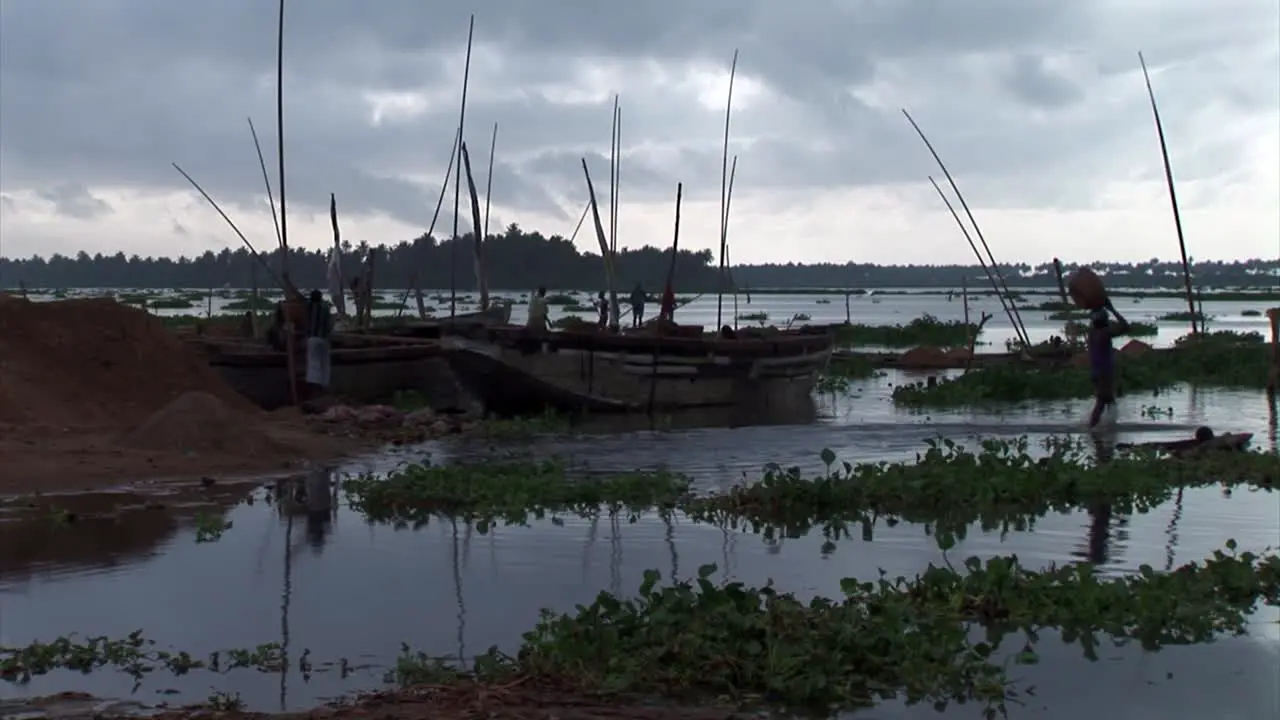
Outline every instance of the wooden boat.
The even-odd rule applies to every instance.
[[[463,399],[442,356],[439,343],[433,341],[341,333],[335,333],[332,340],[329,396],[356,403],[388,402],[399,390],[420,393],[431,406],[438,409],[460,407]],[[264,409],[272,410],[292,403],[287,353],[251,340],[188,335],[185,340],[200,350],[211,366],[236,390]]]
[[[446,335],[461,333],[469,333],[479,329],[491,326],[502,326],[509,323],[512,310],[511,303],[496,303],[486,310],[458,314],[452,317],[445,317],[423,319],[406,317],[403,321],[377,325],[366,330],[353,330],[349,332],[371,335],[436,339]]]
[[[742,405],[760,407],[808,396],[832,355],[834,336],[823,329],[779,331],[732,339],[683,332],[676,336],[665,334],[612,334],[585,328],[544,333],[511,326],[443,339],[444,355],[457,381],[491,412],[507,415],[534,414],[548,410],[564,412],[625,412]]]

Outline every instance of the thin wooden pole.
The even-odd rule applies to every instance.
[[[594,223],[595,231],[605,265],[606,279],[611,279],[613,275],[611,264],[612,260],[609,248],[607,235],[599,212],[598,203],[585,158],[582,158],[582,164],[589,194],[590,208]]]
[[[475,17],[473,13],[470,18],[458,128],[457,158],[455,163],[453,229],[450,247],[450,319],[456,317],[457,294],[457,254],[462,164],[462,140],[464,136],[466,101],[474,31]]]
[[[1165,175],[1179,246],[1185,286],[1193,334],[1197,332],[1197,315],[1184,234],[1166,140],[1148,70],[1143,55],[1139,51],[1138,56],[1148,93],[1159,142]]]
[[[283,290],[285,285],[258,251],[254,247],[243,233],[213,198],[184,170],[176,163],[170,164],[193,186],[229,226],[250,252],[252,257],[266,270],[269,276],[276,280]]]
[[[980,265],[988,277],[999,302],[1009,318],[1016,334],[1019,334],[1019,338],[1024,344],[1028,344],[1025,336],[1020,333],[1018,324],[1013,313],[1000,289],[995,276],[982,256],[968,231],[950,201],[931,175],[929,180],[954,218],[975,255]]]
[[[459,138],[455,133],[453,146],[449,155],[449,159],[435,209],[425,237],[431,238],[438,220],[454,166],[454,160],[457,154]],[[415,278],[411,288],[406,288],[401,298],[400,308],[397,312],[397,318],[401,315],[411,289],[421,295],[420,289]]]
[[[721,218],[719,260],[719,274],[717,280],[717,329],[722,327],[723,293],[724,277],[726,258],[727,229],[725,225],[728,185],[728,151],[733,90],[739,51],[735,49],[731,65],[725,119],[722,159]]]
[[[569,240],[571,245],[573,244],[587,216],[591,209],[592,205],[591,201],[588,200],[574,229]]]
[[[654,327],[653,350],[650,372],[650,384],[648,402],[648,415],[652,422],[656,401],[657,368],[661,344],[661,337],[665,329],[664,321],[660,316]],[[678,183],[677,191],[672,249],[672,259],[666,279],[666,286],[669,287],[673,283],[676,260],[678,253],[679,233],[683,183]]]
[[[279,218],[276,208],[267,168],[256,130],[251,118],[246,118],[249,126],[262,173],[271,211],[278,247],[282,244],[282,237]]]
[[[738,327],[738,294],[736,284],[733,279],[727,236],[731,202],[736,174],[738,157],[736,154],[733,158],[722,210],[723,214],[721,221],[721,233],[723,248],[723,264],[727,271],[728,279],[733,286],[734,312],[734,321],[733,326],[736,331]]]
[[[906,110],[902,109],[904,115],[922,140],[947,179],[960,204],[973,227],[974,231],[985,251],[995,277],[999,282],[996,291],[998,295],[1003,291],[1008,300],[1007,310],[1021,341],[1026,347],[1030,347],[1030,339],[1003,275],[968,205],[949,171],[920,127]]]
[[[280,199],[279,208],[279,233],[281,278],[286,286],[284,289],[287,297],[291,286],[288,267],[288,245],[286,195],[285,154],[283,83],[284,73],[284,54],[283,50],[285,19],[285,0],[279,0],[279,9],[277,55],[277,85],[276,92],[277,118],[277,155]]]
[[[486,183],[486,194],[483,217],[483,222],[482,237],[487,243],[492,191],[493,172],[496,148],[496,141],[498,133],[498,123],[495,122],[493,128]]]
[[[462,145],[463,164],[468,188],[472,216],[474,247],[474,269],[480,297],[480,311],[488,310],[489,301],[488,288],[484,273],[483,254],[483,237],[482,232],[483,224],[476,186],[474,182],[468,150],[465,141]]]

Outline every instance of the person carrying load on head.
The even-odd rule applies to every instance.
[[[1071,279],[1069,286],[1071,297],[1078,306],[1089,310],[1089,324],[1086,336],[1091,378],[1094,388],[1095,401],[1087,422],[1089,429],[1097,428],[1105,412],[1112,411],[1113,422],[1117,390],[1116,350],[1114,346],[1114,338],[1129,332],[1129,324],[1118,312],[1107,297],[1100,279],[1089,268],[1081,268]],[[1111,321],[1110,315],[1115,315],[1115,322]]]

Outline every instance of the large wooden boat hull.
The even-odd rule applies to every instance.
[[[387,402],[399,391],[417,392],[436,409],[461,407],[465,401],[442,355],[439,343],[367,336],[334,336],[331,354],[330,384],[327,395],[355,403]],[[256,343],[242,341],[189,338],[188,341],[200,349],[212,367],[237,391],[264,409],[271,410],[290,405],[293,400],[287,354]],[[294,371],[299,374],[305,372],[300,359]]]
[[[453,337],[442,340],[445,356],[458,382],[490,411],[499,414],[527,414],[551,410],[563,412],[629,412],[743,405],[756,407],[792,403],[796,397],[807,397],[832,356],[833,338],[829,333],[779,333],[769,338],[733,340],[575,332],[531,333],[523,329],[507,328],[488,331],[485,336]]]

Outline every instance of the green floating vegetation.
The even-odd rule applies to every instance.
[[[760,480],[719,495],[691,498],[680,507],[691,519],[774,536],[798,537],[819,528],[827,540],[824,552],[834,552],[836,541],[850,537],[855,526],[868,541],[878,521],[892,526],[904,521],[924,525],[942,550],[950,549],[975,524],[984,531],[1025,531],[1033,528],[1037,519],[1052,512],[1068,512],[1107,504],[1120,514],[1146,511],[1170,500],[1178,489],[1207,486],[1233,487],[1244,486],[1269,492],[1280,480],[1280,465],[1274,455],[1257,452],[1217,453],[1179,459],[1136,453],[1099,464],[1091,461],[1078,443],[1049,441],[1047,455],[1032,456],[1027,438],[1012,440],[985,440],[976,453],[948,439],[927,441],[926,450],[909,463],[839,463],[831,450],[822,452],[827,471],[815,479],[796,468],[767,467]]]
[[[851,383],[855,381],[884,376],[884,372],[877,369],[870,359],[864,356],[856,355],[834,355],[823,372],[819,377],[815,385],[815,392],[835,394],[847,392],[851,389]]]
[[[1260,603],[1275,605],[1280,594],[1280,557],[1237,551],[1233,540],[1223,552],[1163,574],[1144,564],[1132,577],[1104,578],[1088,563],[1032,570],[1013,557],[967,558],[960,567],[931,565],[917,576],[842,579],[839,597],[805,600],[772,587],[712,582],[717,566],[702,565],[693,579],[662,585],[659,571],[647,570],[636,597],[625,599],[603,592],[590,604],[562,614],[546,610],[513,657],[491,648],[468,669],[403,647],[392,677],[404,684],[470,683],[498,688],[526,682],[619,701],[658,697],[693,703],[815,710],[851,709],[900,698],[910,705],[928,702],[941,711],[951,703],[979,702],[986,718],[1007,716],[1009,704],[1030,691],[1009,676],[1011,666],[1038,663],[1037,644],[1046,630],[1081,648],[1084,658],[1095,662],[1105,641],[1120,646],[1135,643],[1144,650],[1212,641],[1222,635],[1245,634],[1249,617]],[[207,660],[157,649],[137,631],[122,642],[96,637],[83,644],[62,637],[52,643],[0,649],[0,676],[23,681],[55,669],[90,670],[113,665],[139,677],[159,667],[181,674],[199,668],[244,667],[284,673],[291,664],[278,645],[216,653]],[[295,664],[309,673],[306,651]]]
[[[1180,338],[1172,350],[1155,350],[1140,354],[1119,356],[1116,363],[1121,392],[1156,392],[1184,383],[1205,387],[1262,389],[1266,386],[1270,365],[1270,351],[1258,333],[1217,332]],[[979,405],[998,402],[1087,398],[1093,396],[1094,388],[1088,367],[1027,367],[1012,363],[976,369],[962,375],[939,380],[932,386],[925,383],[902,384],[894,388],[892,395],[894,402],[905,406],[928,407]]]
[[[186,652],[161,650],[154,641],[145,638],[139,629],[121,640],[99,635],[79,640],[74,636],[60,637],[48,643],[36,641],[22,647],[0,647],[0,679],[15,682],[29,682],[32,677],[46,674],[55,670],[68,670],[84,673],[107,667],[121,671],[139,679],[159,668],[177,675],[183,675],[197,669],[206,669],[218,672],[234,669],[250,668],[273,673],[288,666],[280,644],[268,643],[254,648],[214,652],[202,659]]]
[[[567,615],[545,612],[514,660],[476,663],[481,673],[525,676],[566,684],[586,692],[674,696],[692,700],[727,698],[746,706],[768,704],[809,709],[854,708],[901,697],[910,705],[928,701],[941,711],[951,702],[981,702],[986,717],[1007,716],[1008,704],[1023,692],[1008,675],[1006,656],[1018,664],[1037,663],[1035,644],[1041,631],[1057,630],[1064,641],[1081,645],[1086,658],[1096,661],[1103,638],[1120,645],[1136,640],[1144,650],[1209,641],[1221,634],[1241,634],[1260,600],[1274,605],[1280,589],[1280,557],[1236,552],[1231,541],[1226,552],[1164,574],[1144,565],[1136,576],[1108,579],[1086,564],[1031,570],[1012,557],[965,560],[962,570],[932,566],[914,578],[881,576],[877,581],[842,580],[840,598],[805,601],[767,585],[758,589],[739,583],[713,584],[714,565],[702,566],[696,579],[661,587],[659,572],[648,570],[637,599],[624,600],[602,592],[592,604]],[[1015,653],[1000,653],[1004,639],[1019,633],[1021,646]],[[984,639],[975,643],[968,632],[977,626],[986,630]]]
[[[487,532],[492,523],[521,524],[550,515],[555,521],[559,515],[593,516],[602,512],[638,514],[660,507],[672,507],[689,492],[689,479],[672,473],[635,473],[573,481],[562,464],[550,462],[488,463],[480,466],[423,464],[408,466],[384,478],[366,474],[345,480],[341,486],[351,507],[373,521],[388,521],[403,526],[423,527],[437,514],[475,523],[479,533]]]
[[[222,310],[227,311],[267,311],[274,310],[276,304],[275,300],[265,297],[260,296],[256,298],[250,296],[240,299],[231,301],[222,306]]]
[[[759,479],[717,495],[699,496],[691,492],[689,479],[669,473],[634,473],[613,477],[573,477],[564,465],[553,462],[407,466],[383,479],[365,475],[344,482],[348,502],[372,521],[419,527],[435,514],[474,522],[483,534],[495,522],[525,524],[532,518],[626,514],[683,512],[690,520],[772,536],[798,537],[819,528],[826,539],[824,553],[834,552],[836,542],[851,536],[855,527],[869,541],[877,524],[919,523],[944,550],[965,538],[970,525],[1003,532],[1031,530],[1040,516],[1109,504],[1119,513],[1144,512],[1169,500],[1177,489],[1211,485],[1272,490],[1280,479],[1280,465],[1274,456],[1256,452],[1218,453],[1179,459],[1137,453],[1095,465],[1077,442],[1049,441],[1047,455],[1032,456],[1028,439],[987,440],[974,452],[949,440],[929,441],[912,463],[839,463],[830,449],[821,454],[827,469],[815,477],[796,468],[766,467]]]
[[[1197,323],[1213,319],[1200,312],[1192,313],[1188,311],[1181,311],[1179,312],[1173,312],[1164,314],[1157,317],[1157,321],[1178,322],[1190,322],[1194,319]]]
[[[146,303],[147,307],[154,309],[189,309],[195,307],[196,302],[204,299],[203,297],[193,298],[186,296],[178,296],[176,297],[160,297],[152,299]]]
[[[1089,313],[1081,310],[1076,309],[1053,312],[1046,318],[1054,321],[1065,321],[1078,324],[1082,332],[1088,328]],[[1130,321],[1126,335],[1134,337],[1149,337],[1157,335],[1159,331],[1157,324],[1138,321]]]
[[[836,344],[844,346],[866,346],[909,347],[919,346],[950,347],[968,346],[969,338],[979,332],[978,326],[971,323],[967,325],[961,321],[942,321],[928,313],[903,325],[877,325],[847,324],[835,326]]]

